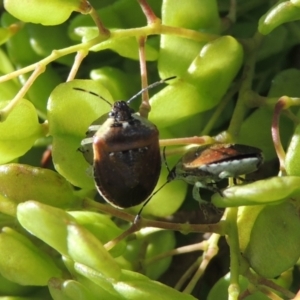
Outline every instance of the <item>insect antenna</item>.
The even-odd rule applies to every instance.
[[[136,224],[139,220],[141,216],[141,214],[145,206],[147,205],[154,195],[155,195],[168,183],[170,182],[168,181],[167,181],[162,185],[154,192],[152,194],[144,203],[136,216],[134,220],[134,224]]]
[[[155,87],[162,84],[167,81],[173,79],[177,77],[175,76],[174,76],[164,79],[161,80],[153,83],[139,91],[138,93],[133,96],[128,100],[127,101],[128,106],[132,101],[133,100],[143,93],[143,92]]]
[[[145,91],[155,87],[162,84],[167,81],[172,79],[176,78],[176,76],[172,76],[172,77],[167,78],[156,82],[141,90],[136,94],[128,100],[125,102],[129,105],[132,101],[133,100],[143,93]],[[108,100],[101,96],[96,93],[95,92],[80,88],[76,87],[75,87],[72,89],[88,93],[99,98],[100,98],[110,105],[112,108],[112,105]]]
[[[163,160],[166,167],[169,173],[171,172],[170,167],[169,169],[168,163],[166,157],[166,152],[165,154],[166,147],[164,147],[163,150]]]
[[[111,106],[112,108],[112,105],[108,100],[101,96],[96,93],[95,92],[80,88],[76,87],[75,87],[72,89],[88,93],[101,99]]]

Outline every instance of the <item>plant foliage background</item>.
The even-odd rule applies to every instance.
[[[0,60],[0,299],[239,299],[293,299],[299,287],[300,224],[299,215],[300,176],[299,153],[299,117],[300,73],[299,69],[300,1],[241,1],[189,0],[183,1],[159,0],[122,0],[98,1],[72,0],[31,1],[1,0]],[[97,93],[109,101],[129,98],[140,90],[147,77],[141,75],[138,43],[147,38],[145,49],[148,84],[172,76],[177,78],[149,92],[151,109],[148,117],[160,130],[161,146],[167,146],[167,164],[173,167],[190,145],[219,142],[244,144],[260,148],[264,153],[265,165],[237,187],[232,184],[223,191],[223,196],[202,191],[205,198],[214,204],[203,209],[192,199],[191,186],[176,180],[166,185],[146,206],[141,223],[134,233],[116,238],[128,229],[140,207],[122,211],[105,204],[97,194],[92,176],[87,172],[89,165],[78,149],[89,125],[109,111],[109,106],[97,97],[73,89],[76,87]],[[158,186],[165,183],[168,173],[163,166]],[[138,111],[141,100],[135,100],[132,105]],[[220,188],[228,186],[226,181]]]

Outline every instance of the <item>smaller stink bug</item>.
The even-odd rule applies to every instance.
[[[90,126],[87,133],[87,137],[83,140],[79,149],[84,155],[86,160],[93,165],[93,173],[97,189],[104,199],[110,204],[119,208],[128,208],[139,204],[143,202],[150,196],[156,185],[160,174],[161,164],[161,159],[159,145],[159,133],[155,125],[135,112],[129,107],[129,103],[135,98],[143,92],[176,77],[172,77],[159,81],[142,90],[127,101],[116,101],[112,106],[107,118],[102,125],[96,125],[95,122]],[[99,97],[105,101],[102,97],[92,92],[88,92]],[[79,88],[74,88],[77,90],[86,91]]]
[[[256,171],[260,167],[263,162],[263,155],[260,149],[250,146],[238,144],[209,144],[198,147],[195,147],[186,152],[182,158],[178,162],[173,169],[169,171],[168,182],[179,179],[183,180],[190,184],[194,185],[193,190],[193,198],[201,203],[207,203],[206,201],[202,200],[199,191],[200,188],[204,188],[222,194],[220,190],[215,185],[215,183],[229,177],[238,178],[243,175]]]

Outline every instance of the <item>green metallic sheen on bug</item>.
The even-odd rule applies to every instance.
[[[250,146],[238,144],[209,144],[195,147],[194,147],[187,151],[184,155],[178,162],[173,169],[169,172],[167,180],[169,181],[176,180],[183,180],[190,184],[194,185],[193,190],[193,196],[197,201],[206,203],[206,201],[202,200],[199,191],[200,188],[204,188],[222,194],[220,190],[215,185],[215,183],[229,177],[239,178],[239,176],[254,172],[260,167],[263,162],[263,155],[260,149]]]

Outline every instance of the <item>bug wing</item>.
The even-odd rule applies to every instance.
[[[160,154],[158,144],[152,144],[144,149],[137,148],[118,152],[109,152],[104,142],[100,139],[94,145],[94,151],[95,155],[94,164],[94,176],[97,188],[106,201],[117,207],[125,208],[137,205],[145,201],[152,192],[158,180],[161,164]]]

